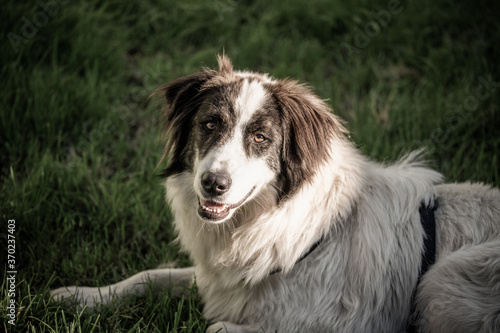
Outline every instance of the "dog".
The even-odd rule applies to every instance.
[[[341,119],[307,86],[289,79],[277,80],[265,74],[235,70],[227,55],[219,55],[217,69],[209,69],[174,80],[156,91],[165,98],[166,147],[164,157],[169,160],[164,172],[167,200],[174,215],[174,223],[182,249],[190,254],[194,267],[178,269],[158,269],[141,272],[121,282],[101,288],[63,287],[51,292],[54,299],[72,298],[91,308],[114,302],[128,295],[140,296],[146,293],[148,283],[159,291],[167,287],[180,294],[195,278],[204,306],[203,314],[212,324],[206,332],[402,332],[414,330],[421,332],[500,332],[500,190],[481,184],[444,184],[442,175],[426,166],[420,152],[411,153],[390,166],[370,161],[362,155],[351,141]],[[425,222],[423,215],[428,215],[432,223]]]

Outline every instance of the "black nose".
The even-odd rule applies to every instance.
[[[230,187],[232,182],[230,177],[228,173],[223,171],[214,172],[206,171],[202,174],[201,183],[204,190],[208,195],[216,196],[221,195],[228,191]]]

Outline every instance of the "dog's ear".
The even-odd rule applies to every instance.
[[[189,151],[187,149],[187,145],[192,124],[192,120],[201,104],[203,97],[209,92],[211,87],[223,84],[233,77],[233,67],[231,61],[227,55],[224,54],[217,56],[219,71],[206,68],[201,72],[179,78],[157,89],[153,94],[163,96],[165,101],[165,113],[163,119],[165,128],[164,133],[167,137],[167,141],[166,148],[160,163],[165,159],[167,155],[171,155],[168,167],[165,170],[161,175],[166,177],[180,172],[186,169]]]
[[[186,168],[186,148],[190,133],[192,120],[201,102],[200,91],[204,83],[214,76],[214,72],[210,70],[205,71],[187,76],[182,77],[168,83],[156,90],[154,94],[164,97],[165,105],[165,112],[163,117],[164,127],[164,133],[167,137],[167,144],[162,158],[159,163],[164,160],[167,155],[171,155],[168,167],[163,171],[162,176],[167,176],[181,172]]]
[[[330,156],[332,139],[343,137],[344,128],[340,119],[333,115],[330,108],[324,102],[314,95],[308,87],[289,80],[282,80],[272,85],[271,90],[281,112],[283,131],[283,142],[281,154],[281,168],[278,182],[279,196],[279,202],[295,193],[303,184],[311,181],[319,166]]]

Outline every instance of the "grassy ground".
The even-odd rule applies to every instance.
[[[49,303],[48,290],[63,285],[105,285],[166,262],[175,262],[177,266],[189,266],[189,260],[171,242],[175,236],[155,167],[161,155],[158,127],[159,107],[146,101],[148,95],[164,82],[215,64],[215,55],[224,49],[232,57],[236,67],[268,72],[277,77],[294,77],[313,86],[348,123],[352,138],[366,154],[380,161],[390,161],[413,148],[426,147],[434,167],[445,174],[448,181],[474,180],[500,185],[500,62],[499,2],[433,1],[294,1],[288,2],[219,0],[169,1],[63,1],[47,0],[25,4],[12,0],[3,4],[1,27],[2,34],[0,108],[0,185],[1,247],[7,249],[9,229],[15,237],[15,326],[8,324],[9,285],[7,278],[0,280],[0,330],[28,332],[67,332],[204,331],[206,324],[201,315],[202,304],[195,292],[191,298],[150,297],[92,314]],[[7,273],[7,251],[3,251],[0,270]],[[15,219],[15,228],[8,229],[9,219]]]

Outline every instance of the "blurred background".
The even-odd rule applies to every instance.
[[[10,1],[1,3],[0,160],[0,240],[2,248],[7,248],[7,221],[15,218],[16,326],[2,322],[0,330],[29,332],[204,331],[206,324],[201,315],[202,304],[195,291],[191,297],[173,298],[168,294],[129,302],[118,307],[103,308],[100,313],[84,312],[49,302],[48,290],[64,285],[104,285],[119,281],[137,272],[166,263],[180,267],[189,265],[189,259],[172,243],[174,236],[157,165],[163,150],[158,123],[162,107],[148,95],[165,82],[216,64],[216,55],[224,51],[232,58],[235,68],[269,73],[276,78],[295,78],[310,85],[346,122],[352,139],[365,154],[381,162],[390,162],[412,149],[426,148],[431,165],[445,175],[447,181],[477,181],[500,185],[500,19],[500,1],[297,0],[284,2],[260,0],[170,1],[149,0],[73,1],[64,0]],[[8,288],[4,277],[0,296],[0,316],[7,320]],[[9,271],[6,264],[0,270]]]

